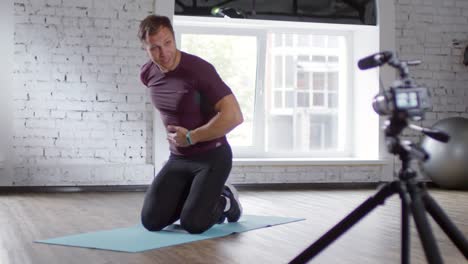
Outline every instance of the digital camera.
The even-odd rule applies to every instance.
[[[424,119],[424,114],[431,106],[431,102],[426,87],[418,87],[402,83],[395,86],[393,86],[379,94],[375,96],[372,104],[374,111],[380,115],[395,115],[402,120],[407,118],[415,121]]]

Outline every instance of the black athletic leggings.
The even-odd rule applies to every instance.
[[[202,233],[214,225],[220,218],[223,213],[226,204],[226,200],[221,195],[224,186],[232,167],[232,154],[230,146],[226,144],[204,153],[191,157],[178,156],[171,154],[168,161],[160,171],[147,191],[141,214],[141,220],[144,227],[151,231],[158,231],[180,219],[181,227],[190,233]]]

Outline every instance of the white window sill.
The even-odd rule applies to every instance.
[[[297,165],[303,166],[304,165],[388,165],[392,161],[383,159],[376,160],[350,159],[324,159],[290,158],[233,158],[233,166],[254,166],[273,165],[277,165],[281,166],[284,165],[288,165],[292,166]]]

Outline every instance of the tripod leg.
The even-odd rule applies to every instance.
[[[385,199],[394,194],[398,191],[399,182],[393,182],[383,186],[375,195],[369,198],[326,233],[315,242],[306,249],[300,254],[293,259],[290,263],[293,264],[305,263],[314,257],[318,254],[340,236],[346,232],[350,228],[362,218],[370,212],[377,206],[383,203]]]
[[[409,183],[408,188],[412,198],[411,208],[419,236],[421,240],[426,257],[428,263],[433,264],[439,264],[443,263],[435,238],[433,234],[425,213],[425,209],[424,204],[421,197],[420,189],[413,183]]]
[[[467,259],[468,259],[468,243],[466,239],[462,233],[444,212],[434,199],[424,190],[422,197],[427,210],[429,213],[437,223]]]
[[[405,190],[403,185],[401,190],[400,188],[401,206],[401,226],[402,230],[401,237],[401,264],[410,264],[410,224],[409,220],[410,216],[410,207],[409,209],[410,199],[407,194]]]

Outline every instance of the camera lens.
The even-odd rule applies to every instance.
[[[391,100],[388,100],[387,96],[384,94],[379,94],[375,96],[372,103],[372,106],[375,112],[380,115],[390,115],[392,112],[393,108],[391,104]]]

